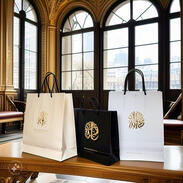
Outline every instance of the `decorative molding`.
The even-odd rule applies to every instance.
[[[25,183],[28,179],[33,173],[31,172],[21,172],[21,174],[19,175],[15,175],[17,176],[9,174],[7,175],[0,176],[0,183],[11,183],[15,182],[20,183]]]
[[[1,5],[1,9],[0,14],[1,14],[0,18],[1,30],[0,40],[1,48],[0,67],[1,75],[0,86],[4,86],[0,88],[3,89],[7,90],[10,88],[11,91],[13,88],[13,66],[12,68],[13,62],[13,23],[9,23],[9,22],[13,22],[13,1],[0,1]]]
[[[45,23],[43,26],[42,24],[42,30],[41,35],[42,33],[41,46],[41,50],[42,48],[41,55],[41,81],[43,80],[44,76],[46,73],[48,69],[48,61],[47,57],[48,59],[47,46],[47,37],[48,27]]]
[[[14,91],[6,91],[8,92],[4,91],[0,91],[0,111],[3,111],[8,110],[9,111],[14,110],[12,107],[12,106],[9,102],[7,98],[7,96],[8,96],[13,99],[16,95],[16,92]]]
[[[0,111],[3,111],[4,109],[4,96],[0,94]]]
[[[48,0],[38,0],[34,1],[34,2],[39,12],[41,25],[41,70],[40,68],[41,74],[41,82],[44,76],[44,72],[45,74],[48,70],[48,56],[49,54],[47,53],[48,47],[48,32],[49,16],[49,11],[48,6],[49,8],[48,1]],[[49,0],[51,1],[53,0]]]

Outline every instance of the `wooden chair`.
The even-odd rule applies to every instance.
[[[24,112],[25,108],[25,102],[23,102],[15,100],[16,101],[12,100],[8,95],[7,97],[9,104],[10,102],[11,108],[14,110],[10,111],[1,111],[0,114],[0,124],[2,124],[2,132],[5,133],[6,133],[6,123],[17,122],[15,121],[20,121],[20,127],[18,128],[22,129],[23,127]]]
[[[182,93],[181,93],[175,102],[173,102],[170,108],[166,114],[165,113],[164,120],[164,126],[165,140],[165,144],[170,145],[183,145],[183,121],[180,119],[182,118],[181,115],[177,116],[177,114],[181,114],[181,111],[179,111],[181,107],[182,97]],[[177,118],[179,119],[174,119]]]

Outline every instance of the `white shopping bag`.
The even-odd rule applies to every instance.
[[[44,157],[60,161],[64,160],[77,155],[76,138],[75,129],[74,112],[73,107],[72,94],[58,93],[52,93],[52,96],[48,93],[41,93],[38,98],[38,94],[28,94],[27,99],[25,115],[24,121],[23,140],[23,152],[25,152]]]
[[[135,91],[121,92],[109,92],[109,101],[108,110],[117,110],[118,116],[119,137],[120,149],[120,160],[136,160],[153,161],[157,161],[161,162],[165,160],[163,156],[164,152],[164,141],[163,118],[163,114],[162,93],[158,91],[153,91],[145,92],[145,84],[143,85],[144,92]],[[127,76],[126,78],[126,86],[127,84]]]

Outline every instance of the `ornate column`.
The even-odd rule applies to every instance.
[[[56,26],[54,25],[48,25],[48,36],[47,41],[48,39],[48,44],[47,48],[48,48],[47,52],[48,56],[48,71],[55,73],[55,66],[56,62],[55,64],[56,56]]]
[[[46,54],[47,60],[45,69],[46,69],[44,73],[42,75],[42,82],[46,72],[51,72],[55,74],[56,74],[56,64],[55,66],[56,62],[56,26],[54,25],[50,25],[50,23],[47,27],[47,47]],[[53,82],[53,81],[51,78],[49,81],[50,88],[52,86]]]
[[[7,110],[8,108],[8,103],[6,97],[7,95],[13,97],[16,93],[13,86],[13,15],[14,9],[13,11],[14,6],[14,2],[13,0],[9,1],[5,0],[1,0],[0,3],[0,54],[0,103],[0,111],[3,110]]]

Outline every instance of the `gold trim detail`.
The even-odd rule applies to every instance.
[[[89,121],[90,122],[86,123],[85,128],[85,135],[86,139],[90,139],[94,141],[96,141],[98,139],[99,135],[99,129],[97,125],[98,124],[93,123],[95,122]]]
[[[49,115],[45,112],[40,112],[38,118],[37,124],[42,127],[46,125],[47,121],[47,116]]]
[[[131,129],[135,129],[142,128],[144,126],[145,122],[144,121],[144,117],[142,113],[135,111],[136,112],[131,112],[128,118],[129,122],[129,128]]]

